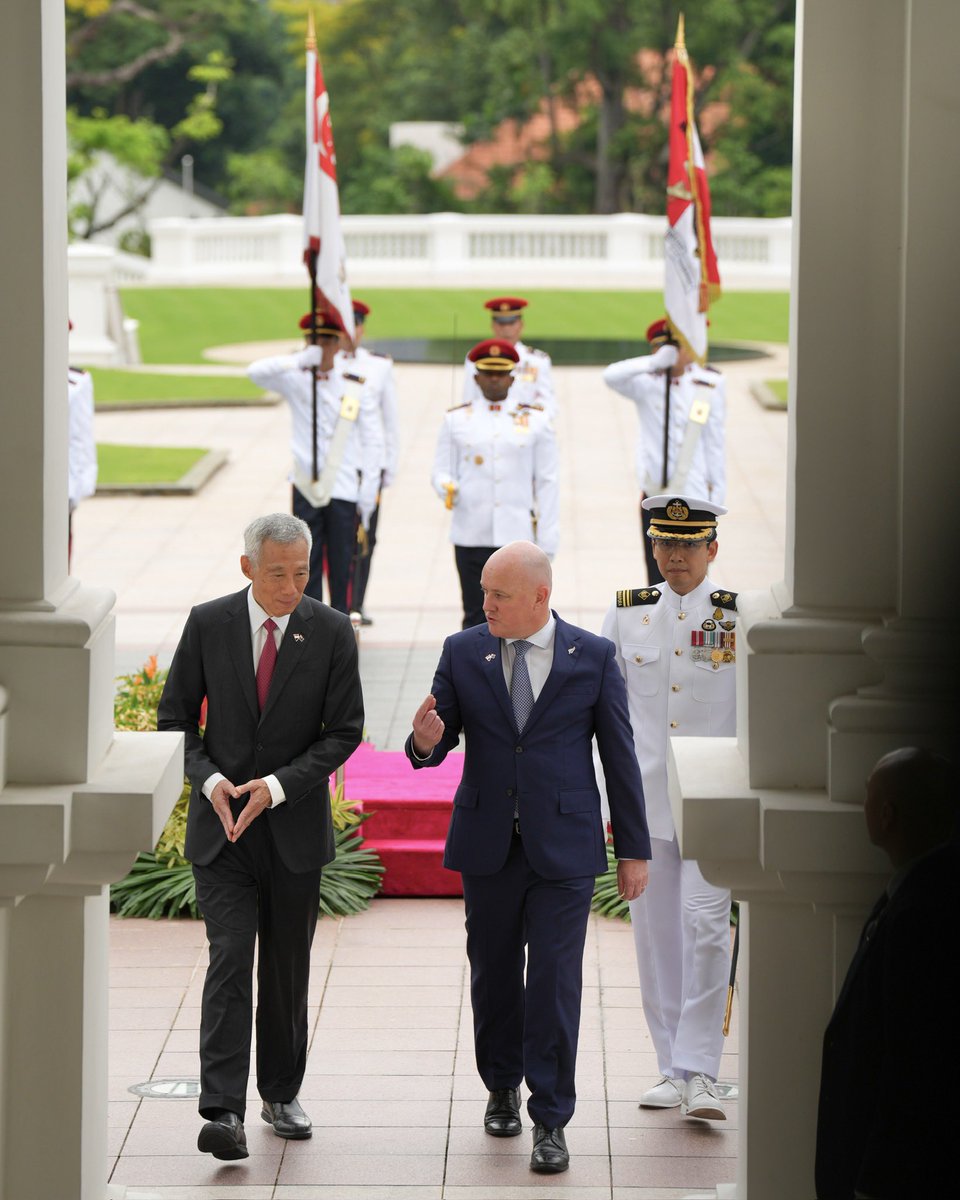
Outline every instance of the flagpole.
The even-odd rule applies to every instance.
[[[311,367],[311,435],[312,465],[311,474],[312,482],[317,483],[319,476],[317,437],[318,414],[317,373],[317,365]],[[318,341],[316,303],[317,251],[309,250],[306,255],[310,289],[309,309],[310,315],[310,344],[315,347]],[[305,47],[307,52],[308,96],[312,85],[309,77],[310,69],[310,52],[316,53],[316,38],[313,11],[308,9],[307,33]],[[315,152],[311,131],[308,126],[306,134],[307,153]],[[312,119],[316,119],[316,96],[313,94]]]
[[[672,368],[668,367],[665,372],[665,397],[664,420],[663,455],[661,486],[665,492],[669,481],[668,472],[669,444],[670,404],[671,372]]]

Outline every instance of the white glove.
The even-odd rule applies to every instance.
[[[665,371],[671,369],[677,362],[679,353],[677,346],[670,344],[665,344],[658,349],[650,358],[650,365],[655,370],[661,370]]]
[[[392,472],[385,469],[381,473],[381,488],[386,488],[392,485],[394,481],[394,476]]]
[[[358,511],[363,529],[368,531],[370,522],[375,506],[358,505]]]
[[[295,355],[295,360],[299,369],[308,369],[315,366],[320,366],[322,358],[322,352],[320,346],[310,345]]]

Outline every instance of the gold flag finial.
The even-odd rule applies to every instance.
[[[685,49],[685,41],[684,18],[683,13],[679,14],[675,45],[675,49]]]
[[[305,45],[307,51],[316,51],[316,36],[313,12],[312,8],[307,11],[307,31]]]

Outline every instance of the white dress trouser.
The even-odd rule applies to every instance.
[[[657,1055],[660,1073],[682,1079],[697,1072],[717,1079],[723,1042],[722,1028],[730,969],[730,891],[710,885],[703,877],[695,861],[681,859],[676,836],[671,842],[654,838],[647,891],[630,905],[644,1012]]]

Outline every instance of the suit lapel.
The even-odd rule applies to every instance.
[[[553,660],[550,672],[527,721],[524,731],[525,735],[549,706],[556,695],[573,674],[580,654],[580,637],[568,624],[557,617],[555,631]]]
[[[489,684],[506,717],[513,723],[514,719],[513,709],[504,676],[502,653],[503,645],[500,639],[492,637],[487,626],[483,626],[477,638],[476,649],[479,668]]]
[[[281,642],[267,698],[261,719],[271,711],[288,680],[302,659],[302,655],[309,643],[312,627],[313,616],[308,606],[302,601],[291,615]]]
[[[225,620],[228,624],[227,635],[227,643],[230,657],[239,680],[241,691],[255,718],[259,718],[252,644],[246,588],[236,596],[225,615]]]

